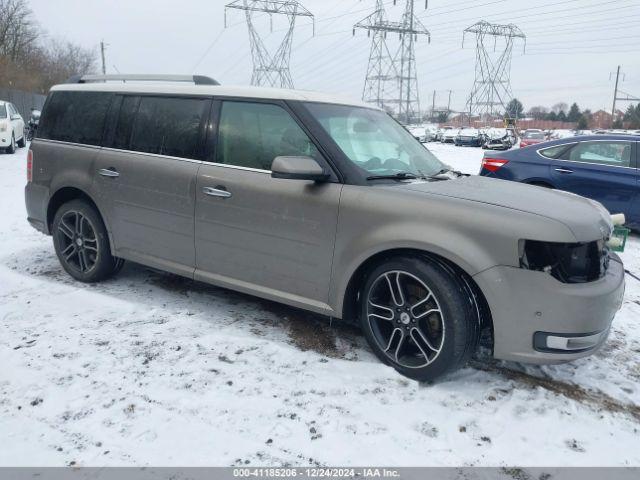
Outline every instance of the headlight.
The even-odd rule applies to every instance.
[[[525,269],[546,272],[563,283],[582,283],[594,281],[604,276],[608,267],[609,259],[609,251],[603,240],[584,243],[569,243],[547,242],[528,240],[519,240],[520,267]]]
[[[8,124],[4,122],[0,122],[0,132],[6,132],[8,128]]]

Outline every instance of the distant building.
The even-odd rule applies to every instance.
[[[611,128],[614,121],[618,120],[622,121],[624,117],[624,112],[616,109],[616,116],[612,121],[612,115],[608,112],[601,109],[593,113],[592,114],[589,123],[589,128],[594,129],[604,129]]]

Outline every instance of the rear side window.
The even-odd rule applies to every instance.
[[[146,97],[141,98],[134,124],[131,140],[130,149],[135,151],[163,155],[195,159],[201,159],[200,129],[209,100],[192,98]],[[116,130],[116,138],[118,138],[119,124]],[[126,113],[123,122],[128,121]],[[126,127],[121,130],[126,133]]]
[[[122,99],[122,101],[115,130],[112,144],[113,148],[124,149],[129,149],[131,133],[139,103],[141,97],[127,96]]]
[[[561,154],[571,147],[573,144],[570,145],[565,144],[559,145],[543,149],[538,152],[546,158],[555,159],[559,158]]]
[[[69,92],[61,91],[52,93],[49,99],[38,130],[38,137],[41,138],[90,145],[101,145],[106,115],[113,94],[105,92]]]

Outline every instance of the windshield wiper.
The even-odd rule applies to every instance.
[[[446,168],[447,169],[442,169],[436,173],[427,176],[427,178],[431,179],[440,180],[447,180],[451,178],[445,174],[450,173],[452,173],[459,177],[466,175],[462,173],[462,172]]]
[[[416,179],[419,177],[413,173],[407,172],[400,172],[395,174],[375,175],[370,176],[366,177],[366,180],[391,179],[399,180],[412,179]]]

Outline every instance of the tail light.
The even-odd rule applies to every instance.
[[[33,150],[29,149],[27,157],[27,181],[28,183],[32,182],[33,170]]]
[[[508,163],[508,160],[495,158],[487,157],[483,158],[481,168],[487,170],[491,172],[495,172],[496,171],[503,166]]]

